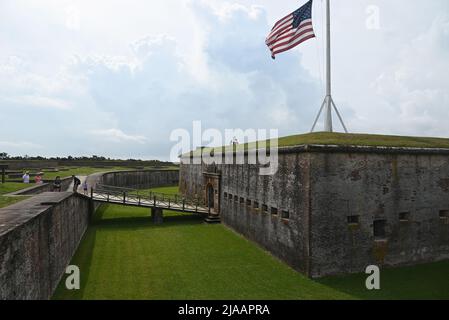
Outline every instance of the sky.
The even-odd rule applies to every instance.
[[[280,136],[309,132],[324,97],[324,0],[314,0],[313,23],[317,37],[272,60],[264,40],[274,23],[306,2],[287,0],[163,0],[0,0],[0,151],[15,155],[65,156],[100,155],[115,158],[168,159],[174,143],[169,137],[175,129],[192,130],[192,121],[201,121],[203,129],[278,129]],[[449,137],[449,2],[445,0],[414,1],[406,0],[331,0],[333,97],[350,132],[404,135]],[[317,130],[324,128],[320,121]],[[334,119],[338,131],[342,130]]]

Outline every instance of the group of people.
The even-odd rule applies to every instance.
[[[72,175],[73,185],[73,192],[77,192],[79,187],[81,184],[83,185],[83,189],[84,195],[88,195],[88,187],[87,180],[86,180],[82,183],[80,179],[74,175]],[[62,185],[62,181],[60,176],[57,176],[54,181],[53,184],[53,191],[57,192],[61,192]],[[28,184],[30,183],[30,175],[28,171],[26,171],[22,177],[23,183]],[[43,182],[42,177],[42,173],[38,173],[35,177],[35,183],[38,184],[42,184]]]
[[[35,179],[35,183],[38,184],[42,184],[43,182],[42,177],[43,173],[40,172],[36,174]],[[28,184],[30,183],[30,175],[28,171],[26,171],[24,175],[22,177],[23,183]]]

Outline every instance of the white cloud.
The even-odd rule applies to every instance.
[[[118,129],[97,129],[99,130],[94,130],[90,131],[90,133],[106,141],[115,142],[117,143],[128,142],[143,144],[149,140],[144,136],[140,135],[133,135],[127,134],[122,131]]]
[[[64,110],[70,109],[71,107],[70,103],[61,99],[54,98],[50,97],[31,95],[26,95],[22,96],[18,96],[4,99],[5,102],[10,103],[17,105],[30,107],[37,108],[46,108]]]
[[[30,142],[22,141],[17,142],[9,141],[0,141],[0,148],[4,148],[21,149],[25,149],[23,150],[30,149],[40,149],[44,147],[41,145]]]
[[[44,0],[37,2],[19,0],[2,3],[0,27],[0,135],[4,141],[30,141],[48,146],[42,150],[47,154],[101,154],[122,157],[168,157],[171,144],[168,138],[173,128],[191,128],[192,120],[202,120],[204,128],[262,128],[279,127],[281,136],[309,131],[323,98],[320,84],[324,63],[319,64],[322,39],[321,1],[315,1],[314,22],[318,38],[310,41],[272,61],[264,40],[273,23],[298,6],[297,0],[285,0],[282,5],[272,0],[193,0],[135,1],[125,7],[119,0],[80,1],[71,9],[71,1]],[[447,12],[447,0],[421,2],[377,0],[382,28],[376,31],[366,29],[366,7],[373,2],[369,0],[347,0],[344,5],[333,6],[333,72],[334,98],[350,130],[358,132],[393,133],[417,135],[449,135],[447,124],[449,97],[446,88],[449,78],[445,71],[449,69],[448,18],[444,16],[435,19],[436,12]],[[16,152],[26,153],[28,148],[17,147]]]
[[[449,128],[446,123],[449,113],[449,94],[447,90],[449,63],[449,47],[445,47],[445,40],[449,39],[449,17],[440,16],[435,19],[426,31],[418,35],[400,51],[394,60],[382,70],[380,75],[373,84],[372,87],[388,108],[393,121],[397,124],[398,129],[401,133],[410,134],[418,133],[428,135],[449,136]],[[382,113],[377,119],[381,121],[381,117],[386,117]]]
[[[65,11],[66,15],[66,22],[65,24],[68,29],[76,31],[80,30],[80,23],[81,25],[80,18],[80,11],[78,7],[72,5],[68,7],[67,7]]]

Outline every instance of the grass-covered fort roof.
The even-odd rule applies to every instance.
[[[338,133],[319,132],[289,136],[279,138],[278,143],[279,148],[291,147],[309,145],[333,146],[374,147],[416,148],[425,149],[449,149],[449,138],[418,137],[386,135],[366,134],[352,134]],[[232,146],[228,146],[212,148],[204,148],[203,152],[226,152],[233,151]],[[253,142],[244,145],[244,150],[252,149],[260,147],[259,143]],[[193,157],[200,155],[200,148],[190,153]],[[189,154],[184,154],[183,156],[188,156]],[[270,146],[268,142],[267,147]]]
[[[282,147],[304,145],[327,145],[350,146],[363,146],[386,147],[426,148],[449,148],[449,139],[445,138],[417,137],[384,135],[364,134],[354,134],[334,133],[321,132],[317,133],[312,133],[283,137],[279,139],[279,146]]]

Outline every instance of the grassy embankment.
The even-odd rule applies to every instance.
[[[278,138],[278,147],[288,147],[304,145],[326,145],[349,146],[395,147],[412,148],[449,148],[449,138],[417,137],[399,136],[366,134],[354,134],[336,133],[318,132],[282,137]],[[270,143],[268,140],[266,145],[260,145],[259,142],[251,142],[238,146],[247,150],[255,149],[259,147],[269,147]],[[212,150],[217,153],[222,152],[228,152],[233,150],[233,146],[229,146],[203,149],[203,152],[212,152]],[[194,155],[199,155],[200,150],[198,149],[193,152]]]
[[[53,299],[410,299],[449,299],[449,278],[447,274],[449,262],[444,262],[414,267],[382,270],[381,278],[382,290],[374,292],[365,289],[366,274],[332,277],[313,281],[293,270],[257,246],[222,225],[205,225],[201,218],[166,211],[164,225],[154,225],[150,222],[150,209],[107,205],[97,211],[94,224],[89,228],[76,254],[71,263],[79,266],[81,271],[81,291],[67,291],[62,279]],[[155,192],[176,194],[177,188],[155,188]]]

